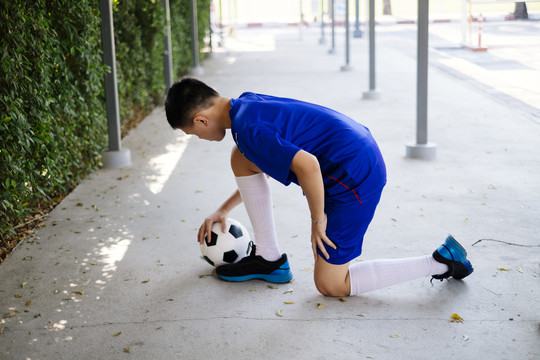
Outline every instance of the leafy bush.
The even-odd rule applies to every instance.
[[[56,196],[70,190],[88,171],[97,167],[105,133],[103,118],[102,80],[105,69],[101,63],[99,21],[97,9],[91,6],[89,2],[58,1],[10,2],[5,1],[0,11],[0,33],[2,37],[0,51],[2,55],[0,79],[0,135],[2,139],[0,169],[0,235],[3,239],[24,217],[49,206]]]
[[[6,254],[1,250],[13,246],[12,237],[28,218],[48,209],[56,203],[90,172],[100,166],[101,154],[107,142],[107,134],[103,77],[107,70],[102,61],[99,1],[91,0],[74,1],[70,0],[3,0],[0,9],[0,139],[0,262]],[[165,90],[163,75],[163,61],[164,13],[159,0],[138,0],[122,1],[114,0],[114,19],[120,107],[123,128],[128,128],[133,119],[138,119],[162,100]],[[171,0],[174,70],[178,77],[191,66],[190,41],[189,0]],[[203,41],[208,28],[210,0],[198,0],[199,38]]]

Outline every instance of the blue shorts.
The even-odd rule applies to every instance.
[[[327,215],[327,223],[326,234],[331,241],[337,246],[336,250],[325,244],[325,248],[331,258],[325,259],[319,249],[318,252],[328,263],[336,265],[346,264],[357,257],[362,253],[362,247],[364,236],[373,217],[381,196],[382,190],[382,186],[381,189],[371,194],[366,198],[362,198],[361,202],[355,199],[350,200],[353,193],[349,192],[339,196],[331,196],[325,200],[325,211]]]

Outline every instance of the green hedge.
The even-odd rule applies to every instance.
[[[0,248],[5,247],[10,238],[30,216],[46,211],[67,193],[83,178],[101,165],[101,153],[107,143],[107,136],[103,76],[107,70],[102,61],[99,1],[95,0],[0,0],[0,140]],[[164,12],[160,0],[115,0],[113,4],[120,107],[123,128],[162,101],[165,90],[163,75],[163,39],[165,32]],[[174,71],[178,76],[186,72],[191,65],[190,44],[189,0],[170,0]],[[199,38],[203,42],[208,29],[210,0],[198,0]]]
[[[171,8],[176,11],[171,11],[171,20],[173,56],[175,62],[175,66],[179,66],[180,73],[187,70],[192,65],[191,44],[191,35],[190,0],[169,0]],[[211,0],[197,0],[197,10],[198,28],[199,32],[198,37],[201,51],[209,30],[210,8]],[[199,59],[202,61],[202,57]]]

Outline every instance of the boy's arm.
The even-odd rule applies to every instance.
[[[219,222],[222,224],[222,231],[225,233],[226,221],[228,214],[233,208],[242,203],[242,199],[238,190],[236,190],[217,210],[206,218],[204,222],[199,229],[198,234],[198,241],[201,245],[204,240],[205,234],[209,240],[211,237],[211,230],[214,223]]]
[[[293,159],[290,169],[294,172],[303,191],[307,199],[312,221],[312,231],[311,238],[314,255],[316,257],[318,248],[328,260],[329,256],[323,244],[323,242],[335,249],[335,245],[326,235],[326,215],[324,212],[324,187],[319,162],[315,156],[303,150],[299,150],[296,154]]]

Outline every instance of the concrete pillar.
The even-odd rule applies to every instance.
[[[331,26],[331,36],[332,40],[331,43],[331,47],[328,52],[330,54],[334,54],[335,52],[335,12],[334,1],[336,0],[330,0],[330,7],[331,21],[332,19]]]
[[[359,10],[360,3],[359,5],[359,0],[355,0],[355,29],[353,35],[354,38],[362,38],[363,34],[360,28],[359,13],[360,13]]]
[[[340,70],[343,71],[350,71],[353,69],[350,65],[350,35],[349,10],[350,6],[349,5],[349,1],[347,0],[346,3],[345,25],[345,65],[341,66]]]
[[[172,52],[171,36],[170,17],[170,13],[169,0],[162,0],[162,5],[164,9],[166,18],[166,34],[164,38],[164,51],[163,56],[164,78],[167,93],[169,88],[173,85],[173,77]]]
[[[369,0],[369,90],[363,93],[363,99],[377,99],[380,97],[380,93],[376,87],[376,76],[375,67],[376,63],[375,56],[375,5],[374,0]]]
[[[109,67],[111,71],[105,74],[105,85],[106,105],[108,128],[108,150],[102,154],[102,160],[105,167],[112,168],[116,168],[129,165],[131,161],[129,149],[122,149],[121,142],[121,131],[118,94],[117,76],[115,56],[114,33],[112,10],[112,4],[111,0],[100,0],[103,60],[105,64]]]
[[[406,157],[427,160],[433,160],[436,156],[436,145],[428,142],[428,131],[427,129],[428,121],[427,117],[428,113],[428,48],[429,26],[429,0],[418,0],[418,22],[417,59],[417,95],[416,118],[416,143],[407,145],[406,148]]]

